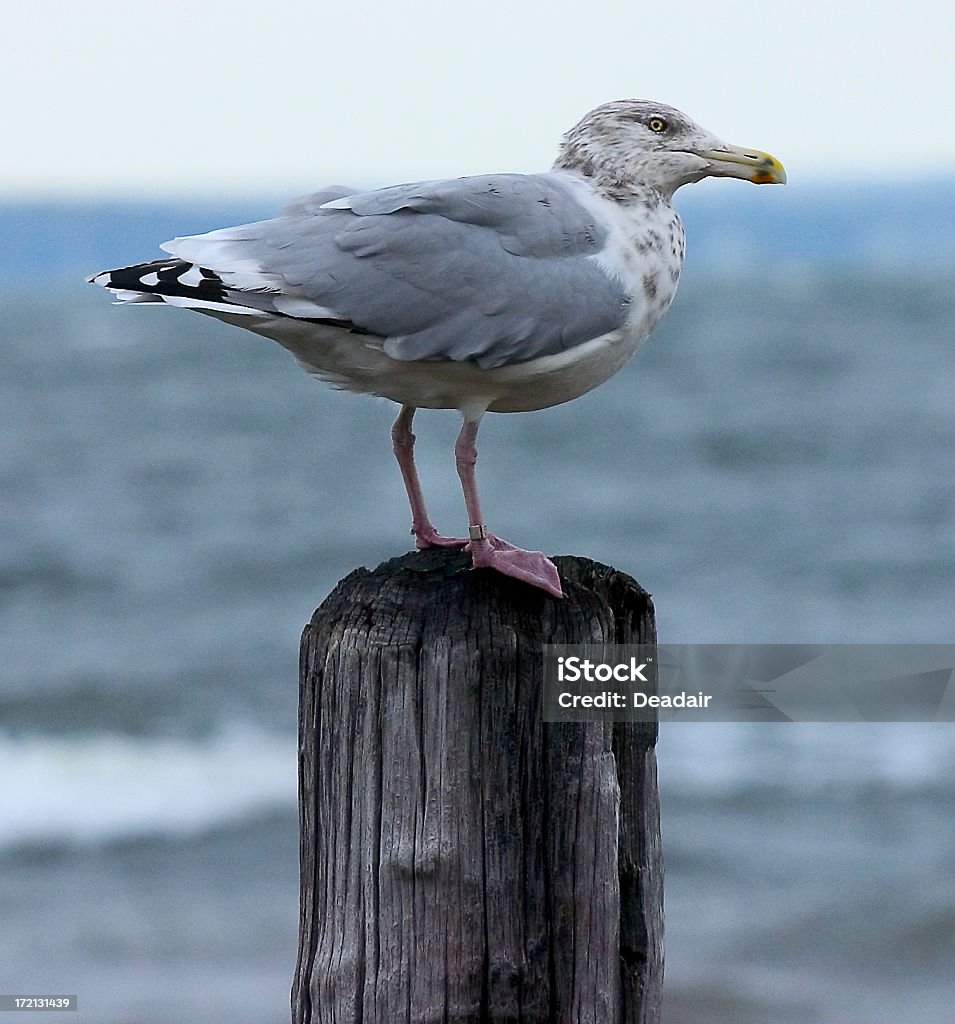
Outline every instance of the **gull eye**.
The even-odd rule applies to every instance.
[[[656,133],[661,133],[666,131],[668,127],[667,121],[661,117],[657,116],[651,116],[646,123],[647,127],[652,131]]]

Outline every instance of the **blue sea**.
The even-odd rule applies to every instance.
[[[80,1020],[104,1024],[278,1024],[286,1020],[297,933],[296,707],[298,638],[304,622],[342,575],[409,549],[408,516],[387,433],[395,409],[384,401],[336,393],[309,379],[277,345],[202,317],[164,307],[114,307],[85,274],[153,257],[164,239],[270,214],[276,202],[159,205],[23,204],[0,207],[0,871],[0,993],[76,993]],[[531,415],[489,416],[482,427],[479,472],[488,522],[515,544],[593,557],[631,573],[654,595],[663,642],[953,642],[955,587],[955,181],[737,190],[734,182],[684,191],[689,259],[675,304],[644,350],[609,384],[567,406]],[[667,913],[666,1024],[954,1024],[955,1007],[955,725],[665,724],[659,742]],[[437,526],[458,533],[465,523],[451,454],[456,416],[424,411],[416,422],[421,472]]]

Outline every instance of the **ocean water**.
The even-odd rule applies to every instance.
[[[114,308],[82,275],[150,255],[158,240],[268,212],[261,209],[37,206],[0,209],[5,282],[0,311],[0,991],[76,992],[82,1019],[101,1024],[270,1024],[285,1021],[298,924],[295,729],[298,634],[314,608],[343,574],[408,549],[407,514],[387,435],[394,410],[387,402],[334,393],[304,376],[282,349],[254,336],[172,308]],[[703,189],[683,204],[691,249],[675,306],[639,356],[606,386],[568,406],[531,415],[489,417],[482,428],[479,470],[488,521],[513,542],[597,558],[632,573],[655,597],[660,638],[669,642],[952,642],[955,602],[955,184],[922,189],[750,190],[751,197]],[[667,1024],[953,1024],[955,1017],[955,731],[950,725],[671,725],[662,729],[659,750],[667,887]],[[463,518],[450,449],[457,426],[453,414],[422,412],[416,422],[421,473],[438,528],[461,530]]]

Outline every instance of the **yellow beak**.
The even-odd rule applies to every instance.
[[[785,169],[779,160],[767,153],[757,150],[727,145],[718,149],[697,152],[698,156],[709,161],[711,166],[707,173],[713,176],[726,176],[740,178],[758,184],[783,184],[787,181]]]

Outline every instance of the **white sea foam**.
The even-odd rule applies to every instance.
[[[196,833],[276,807],[292,807],[296,798],[296,747],[294,739],[236,726],[204,739],[136,738],[103,733],[84,736],[0,736],[0,848],[37,842],[98,843],[144,835]]]
[[[729,797],[762,789],[787,790],[794,796],[809,796],[837,790],[847,797],[861,789],[879,788],[887,793],[911,794],[937,786],[947,787],[955,769],[955,738],[948,723],[870,723],[663,723],[658,748],[661,788],[669,793],[713,797]]]

